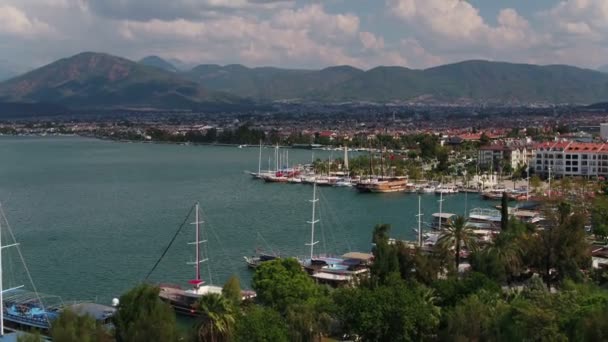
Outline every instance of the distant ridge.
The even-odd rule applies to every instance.
[[[174,72],[178,72],[178,70],[174,65],[167,61],[157,56],[147,56],[140,60],[138,63],[145,65],[154,67],[167,71]]]
[[[249,68],[239,65],[200,65],[184,75],[210,89],[220,90],[241,96],[269,100],[296,99],[327,102],[356,101],[388,102],[395,101],[419,101],[453,102],[465,100],[476,102],[529,103],[537,102],[556,103],[590,103],[608,100],[608,75],[597,71],[562,65],[544,66],[472,60],[421,70],[417,70],[394,66],[381,66],[365,71],[348,66],[331,67],[320,70],[301,70],[270,68]]]
[[[286,100],[312,103],[373,102],[379,103],[476,104],[482,103],[515,104],[545,103],[550,104],[588,104],[608,101],[608,73],[562,65],[544,66],[475,60],[467,61],[420,70],[394,66],[379,66],[366,71],[345,65],[315,70],[262,67],[251,68],[237,64],[226,65],[202,64],[187,71],[179,71],[170,63],[157,56],[149,56],[137,63],[123,58],[101,53],[85,52],[50,64],[4,82],[0,84],[0,102],[51,102],[70,107],[105,108],[119,107],[169,109],[190,109],[213,108],[220,111],[229,107],[246,109],[257,103]]]
[[[101,53],[86,52],[68,58],[62,59],[7,81],[0,84],[0,101],[9,102],[49,102],[71,107],[102,108],[123,107],[133,107],[179,109],[197,109],[207,106],[217,108],[217,106],[237,104],[243,101],[235,96],[206,90],[201,85],[186,79],[174,73],[137,63],[123,58]]]

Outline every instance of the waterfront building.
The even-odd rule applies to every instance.
[[[608,176],[608,144],[600,143],[582,143],[567,141],[559,141],[557,142],[548,142],[539,144],[535,148],[534,158],[532,164],[536,173],[546,177],[548,176],[560,178],[565,176],[604,177]]]

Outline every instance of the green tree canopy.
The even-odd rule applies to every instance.
[[[95,320],[92,316],[79,314],[70,310],[63,310],[57,319],[53,320],[50,332],[51,337],[56,341],[75,342],[93,342],[112,341],[113,338],[108,330]]]
[[[242,300],[242,296],[239,278],[233,275],[227,281],[224,285],[222,289],[222,295],[230,301],[233,305],[238,306]]]
[[[196,325],[198,340],[202,342],[219,342],[230,341],[232,337],[236,318],[235,311],[236,309],[231,301],[227,298],[219,294],[211,293],[200,297],[195,306],[196,310],[202,313]]]
[[[289,341],[288,333],[288,328],[282,316],[276,311],[270,308],[257,305],[252,305],[245,310],[238,318],[236,322],[235,333],[234,338],[236,342],[285,342]]]
[[[116,340],[119,342],[150,342],[157,341],[161,342],[176,341],[178,338],[175,315],[171,307],[158,297],[160,288],[146,284],[141,284],[121,296],[117,312],[113,318],[115,328]]]
[[[286,313],[287,309],[290,305],[305,303],[310,298],[315,297],[318,293],[318,287],[308,275],[303,271],[301,266],[298,261],[292,258],[283,258],[262,263],[257,269],[253,277],[252,286],[257,294],[257,301],[282,313]]]

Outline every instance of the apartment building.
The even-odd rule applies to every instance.
[[[527,159],[528,151],[526,146],[501,144],[492,144],[494,145],[482,146],[478,152],[478,157],[479,165],[483,167],[489,167],[496,170],[499,165],[510,165],[512,170],[516,170],[521,165],[527,165],[529,159]]]
[[[532,165],[536,173],[546,177],[550,173],[552,177],[579,176],[589,177],[608,176],[608,144],[600,143],[586,143],[563,141],[557,142],[549,142],[540,144],[535,147],[534,159]]]

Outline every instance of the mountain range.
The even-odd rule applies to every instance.
[[[102,108],[115,107],[201,109],[234,105],[241,106],[280,100],[332,103],[348,101],[368,101],[381,103],[411,101],[435,103],[557,103],[590,103],[608,100],[608,74],[592,70],[563,65],[544,66],[475,60],[440,66],[423,70],[416,70],[402,67],[380,66],[366,71],[349,66],[335,66],[319,70],[285,69],[270,67],[249,68],[241,65],[229,65],[201,64],[189,70],[183,70],[157,56],[150,56],[136,62],[102,53],[87,52],[60,60],[4,82],[0,83],[0,101],[23,102],[50,102],[72,107]]]
[[[230,105],[237,104],[242,101],[239,97],[228,94],[210,91],[198,84],[176,74],[154,67],[144,65],[122,58],[101,53],[86,52],[68,58],[62,59],[4,82],[0,84],[0,102],[42,102],[55,103],[71,107],[102,108],[122,107],[180,109],[197,109],[225,104]]]

